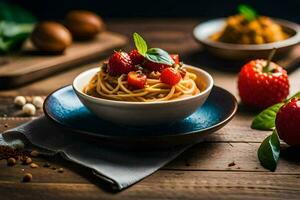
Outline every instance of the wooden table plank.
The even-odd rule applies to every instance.
[[[169,171],[163,170],[152,175],[133,187],[119,193],[113,194],[103,191],[96,185],[84,183],[18,183],[7,181],[0,181],[0,189],[1,199],[17,199],[32,200],[62,199],[66,200],[71,199],[125,199],[191,199],[300,199],[299,188],[300,186],[299,175],[286,175],[282,174],[274,175],[271,173],[257,173],[253,177],[253,173],[245,172],[212,172],[190,171]]]
[[[167,169],[195,170],[207,171],[250,171],[255,172],[268,171],[261,166],[257,157],[257,150],[260,144],[261,143],[234,143],[228,142],[230,143],[202,143],[198,144],[185,152],[179,157],[164,168]],[[275,175],[278,173],[295,174],[300,172],[300,160],[298,157],[300,150],[293,149],[289,148],[288,149],[286,145],[282,145],[281,157],[280,157],[276,171],[272,173]],[[233,166],[229,165],[233,164]]]

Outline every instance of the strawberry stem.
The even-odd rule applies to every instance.
[[[263,71],[268,72],[270,71],[269,66],[270,68],[270,63],[272,60],[275,54],[277,49],[275,48],[273,48],[270,53],[268,57],[267,63],[266,66],[265,66]]]

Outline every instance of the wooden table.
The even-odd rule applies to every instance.
[[[194,146],[162,169],[129,188],[119,193],[112,193],[108,191],[101,181],[91,175],[90,171],[56,157],[49,159],[53,166],[65,168],[65,172],[61,173],[41,167],[37,169],[31,169],[27,166],[18,165],[14,167],[7,167],[5,161],[0,161],[0,199],[37,199],[41,200],[60,199],[160,199],[300,199],[300,151],[291,149],[282,144],[283,151],[276,172],[270,172],[261,167],[257,158],[257,150],[262,140],[271,132],[262,132],[249,129],[254,113],[240,109],[235,118],[225,127],[211,136],[204,142]],[[178,52],[186,62],[203,67],[212,74],[216,84],[225,88],[238,97],[237,93],[236,84],[238,69],[229,67],[227,62],[222,62],[202,52],[201,48],[193,39],[191,32],[193,27],[197,24],[198,20],[185,19],[161,20],[115,20],[107,22],[110,30],[122,33],[130,37],[133,32],[139,32],[148,40],[150,45],[160,47],[172,52]],[[12,90],[0,92],[0,110],[3,117],[0,118],[2,131],[32,119],[26,117],[20,117],[15,110],[12,100],[15,95],[46,95],[57,88],[71,83],[72,79],[80,72],[97,65],[98,61],[80,66],[76,66],[70,70],[31,84]],[[300,90],[300,70],[296,70],[290,76],[292,93]],[[22,169],[31,172],[35,179],[30,183],[20,183],[23,173]],[[34,161],[41,166],[45,162],[45,158],[38,158]]]

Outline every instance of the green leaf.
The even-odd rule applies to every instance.
[[[174,64],[174,60],[170,57],[169,53],[159,48],[151,48],[150,50],[149,48],[144,57],[150,61],[157,63],[163,64],[172,65]]]
[[[242,4],[238,6],[239,13],[243,15],[247,21],[251,21],[256,19],[257,15],[256,11],[254,9],[247,5],[243,4]]]
[[[285,99],[285,103],[289,102],[291,99],[296,98],[294,97],[300,98],[300,92],[298,92],[292,96],[286,100]]]
[[[136,47],[138,51],[141,55],[145,56],[146,53],[148,49],[146,41],[137,33],[134,33],[133,36],[134,42]]]
[[[10,4],[4,2],[0,2],[0,53],[6,53],[13,50],[20,48],[25,40],[28,38],[33,28],[33,23],[35,23],[36,19],[31,13],[24,9],[16,5]]]
[[[279,110],[284,104],[285,103],[278,103],[264,110],[256,116],[252,122],[251,127],[251,128],[259,130],[273,130],[275,127],[275,123],[276,115]]]
[[[24,41],[27,39],[31,32],[33,28],[33,24],[18,24],[13,22],[9,22],[3,21],[1,22],[0,23],[0,53],[6,53],[21,47]]]
[[[275,171],[279,157],[280,153],[280,143],[276,130],[274,130],[272,134],[266,138],[265,139],[260,146],[257,153],[260,161],[261,165],[267,169],[272,170],[270,171]]]
[[[20,34],[29,33],[33,30],[34,25],[32,24],[15,24],[17,23],[2,21],[4,22],[0,22],[0,35],[3,37],[8,38],[13,37]]]
[[[34,23],[37,21],[36,19],[31,13],[24,9],[16,5],[0,2],[0,21],[4,21],[20,23]]]

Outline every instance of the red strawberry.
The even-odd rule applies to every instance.
[[[138,89],[140,89],[144,88],[146,83],[147,79],[146,75],[140,72],[141,71],[134,72],[136,71],[133,71],[129,72],[127,77],[128,85]]]
[[[121,51],[117,51],[109,58],[108,65],[109,73],[113,75],[127,74],[128,73],[133,69],[133,65],[132,61],[130,57],[126,52]]]
[[[173,68],[169,67],[162,70],[160,79],[161,79],[162,82],[169,85],[173,86],[177,84],[181,79],[181,74],[176,70]]]
[[[276,103],[283,101],[288,96],[289,92],[289,84],[287,72],[283,68],[272,62],[267,66],[267,60],[253,60],[244,65],[239,74],[238,81],[238,86],[239,94],[243,103],[251,107],[262,109],[270,106]]]
[[[144,60],[144,56],[143,56],[135,49],[133,50],[129,53],[129,55],[132,61],[133,65],[135,65],[142,64]]]
[[[280,109],[276,116],[276,127],[279,137],[287,143],[287,144],[296,146],[300,146],[300,99],[296,98],[293,98],[293,99],[282,107]]]

